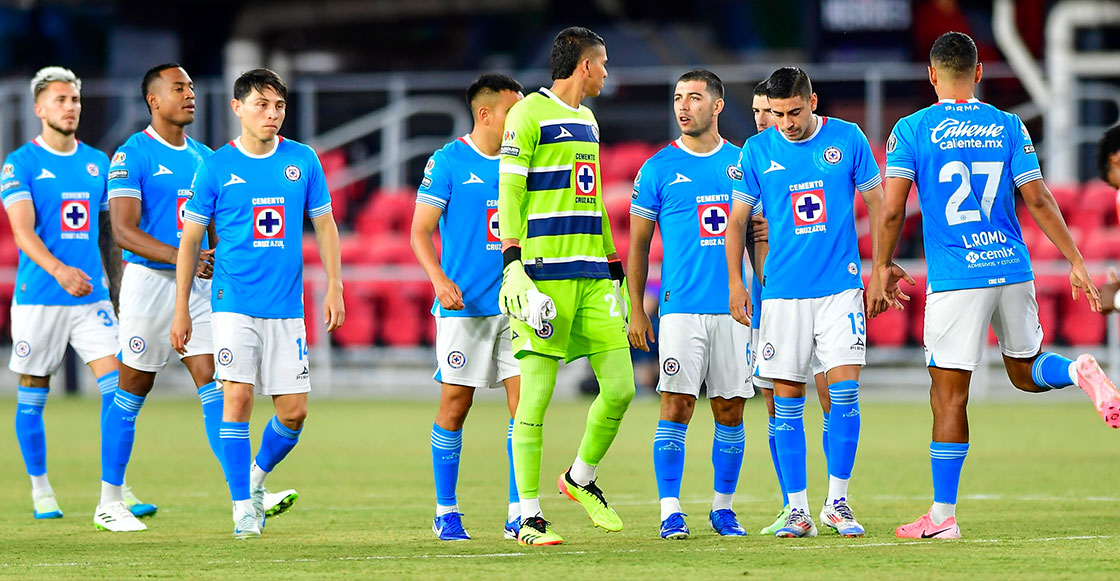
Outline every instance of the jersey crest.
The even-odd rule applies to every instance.
[[[727,228],[729,211],[729,204],[725,203],[719,203],[717,204],[705,204],[698,207],[700,226],[700,238],[706,238],[723,237]]]
[[[274,205],[272,206],[255,206],[253,210],[254,236],[255,240],[283,239],[285,230],[284,209],[284,205]]]

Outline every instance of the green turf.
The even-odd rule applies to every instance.
[[[559,547],[524,548],[501,537],[506,501],[505,411],[501,403],[477,403],[467,424],[459,498],[473,542],[441,543],[429,531],[434,504],[428,439],[435,403],[370,401],[314,401],[300,445],[269,480],[273,489],[297,487],[302,495],[291,513],[270,521],[260,541],[233,541],[229,500],[220,469],[204,441],[198,402],[154,399],[142,411],[129,482],[139,497],[160,507],[145,533],[122,535],[95,531],[90,520],[100,491],[96,401],[53,397],[46,410],[50,473],[65,519],[37,522],[32,518],[28,483],[10,427],[0,453],[5,470],[0,478],[0,577],[184,577],[498,579],[835,578],[1113,578],[1120,539],[1117,486],[1118,434],[1106,428],[1087,403],[1046,405],[985,403],[972,406],[973,446],[965,467],[959,513],[964,541],[899,541],[892,528],[923,513],[929,507],[929,409],[923,404],[872,403],[863,405],[863,437],[851,494],[853,508],[869,534],[861,540],[824,535],[818,539],[718,538],[709,529],[711,421],[709,411],[699,409],[690,434],[682,499],[694,537],[669,543],[658,538],[658,507],[650,450],[658,409],[652,398],[636,401],[600,471],[600,484],[626,523],[623,533],[610,534],[594,529],[580,507],[557,495],[552,478],[569,464],[578,442],[587,402],[556,403],[546,419],[543,509],[567,542]],[[780,504],[766,443],[761,401],[748,404],[748,447],[736,508],[751,533],[770,523]],[[826,480],[819,443],[819,408],[809,405],[810,496],[813,507],[822,501]],[[259,399],[253,426],[257,437],[268,416],[268,400]],[[8,398],[0,407],[10,419],[15,402]]]

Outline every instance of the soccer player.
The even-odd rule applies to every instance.
[[[775,417],[773,398],[773,383],[768,379],[759,377],[756,373],[753,379],[754,386],[760,388],[767,405],[768,421],[768,443],[775,472],[777,476],[783,501],[783,505],[772,524],[760,530],[760,534],[771,535],[784,526],[789,515],[788,497],[783,484],[774,435]],[[820,363],[814,353],[811,363],[817,394],[823,410],[822,447],[827,462],[829,450],[828,441],[828,419],[830,403],[828,393],[828,383]],[[762,285],[758,276],[752,276],[751,300],[752,307],[751,328],[751,345],[755,347],[751,352],[751,369],[757,372],[757,360],[762,309],[761,307]],[[758,83],[753,90],[752,108],[758,134],[775,125],[766,94],[766,80]],[[757,243],[751,254],[751,263],[757,268],[763,263],[767,246]],[[751,235],[760,227],[758,222],[765,223],[764,214],[755,212],[751,218]]]
[[[1090,355],[1082,355],[1075,361],[1040,349],[1043,339],[1029,258],[1014,209],[1014,192],[1018,188],[1034,220],[1069,261],[1073,298],[1084,292],[1094,312],[1100,310],[1099,296],[1051,193],[1044,183],[1031,139],[1020,118],[975,99],[975,88],[983,72],[973,40],[961,32],[947,32],[931,46],[929,78],[940,101],[898,121],[887,142],[886,199],[874,261],[879,287],[870,289],[869,298],[879,295],[887,300],[868,301],[884,309],[887,302],[898,309],[905,297],[897,286],[901,278],[913,283],[902,269],[890,262],[902,228],[906,202],[912,183],[918,188],[928,269],[924,340],[926,361],[931,378],[932,440],[929,448],[934,490],[932,509],[916,521],[896,528],[896,536],[906,538],[958,538],[962,535],[954,515],[960,474],[970,444],[966,405],[971,374],[980,362],[990,324],[998,337],[1009,379],[1016,388],[1029,392],[1044,392],[1077,384],[1088,393],[1109,426],[1120,427],[1120,395]],[[871,316],[880,311],[869,307]]]
[[[30,82],[35,114],[41,121],[41,134],[9,155],[3,164],[0,190],[20,255],[11,310],[12,353],[9,368],[20,376],[15,419],[16,436],[31,480],[35,519],[50,519],[63,517],[47,475],[43,410],[49,393],[50,377],[62,363],[67,344],[71,345],[97,378],[102,397],[102,421],[106,414],[118,382],[117,347],[117,319],[111,297],[116,298],[121,262],[109,225],[106,179],[109,163],[105,154],[75,139],[82,107],[80,95],[81,81],[71,70],[55,66],[39,69]]]
[[[264,523],[264,479],[297,444],[306,417],[310,377],[303,304],[302,220],[306,214],[312,222],[328,281],[323,310],[328,333],[344,324],[338,231],[331,212],[331,201],[321,164],[311,147],[278,136],[286,111],[286,85],[277,74],[264,68],[243,73],[234,83],[233,113],[240,119],[242,134],[199,164],[183,213],[184,220],[176,271],[177,289],[170,343],[180,355],[187,355],[192,336],[191,297],[202,241],[212,220],[218,237],[211,294],[213,346],[217,380],[223,383],[222,464],[233,502],[234,538],[258,538]],[[255,462],[250,462],[249,421],[253,407],[253,391],[272,397],[276,413],[265,430]]]
[[[847,490],[856,453],[859,429],[858,381],[866,346],[862,285],[854,217],[854,191],[862,192],[874,224],[882,193],[879,173],[866,138],[856,125],[838,119],[815,116],[817,99],[808,76],[795,66],[776,70],[767,81],[767,96],[777,128],[749,138],[742,150],[742,179],[735,191],[727,245],[731,314],[741,323],[749,326],[748,293],[742,281],[743,234],[752,208],[761,200],[770,223],[769,250],[764,265],[759,376],[773,380],[775,389],[775,445],[791,510],[784,526],[774,533],[779,537],[815,536],[818,531],[809,513],[805,474],[804,395],[810,360],[815,352],[827,374],[830,396],[828,454],[829,491],[820,514],[822,522],[843,536],[862,536],[865,531],[853,516],[847,501]]]
[[[437,326],[436,348],[438,367],[434,378],[441,383],[440,406],[431,432],[431,449],[437,503],[433,531],[442,540],[470,540],[457,505],[456,490],[462,446],[462,428],[477,388],[504,386],[511,417],[507,431],[507,455],[509,459],[509,501],[504,537],[515,540],[520,527],[520,510],[512,457],[512,419],[517,407],[520,379],[511,344],[509,317],[499,312],[498,298],[501,264],[500,242],[497,234],[498,156],[508,108],[522,98],[522,86],[513,78],[500,74],[483,74],[467,89],[467,102],[473,113],[474,125],[471,133],[447,144],[429,158],[418,193],[411,231],[411,246],[437,293],[433,310]],[[438,256],[431,237],[438,227],[444,240]]]
[[[647,340],[654,341],[652,324],[642,305],[649,268],[649,249],[655,226],[660,228],[665,248],[659,302],[661,344],[659,350],[661,411],[652,447],[661,508],[661,538],[685,539],[690,533],[679,498],[684,466],[685,435],[703,383],[706,387],[715,423],[712,457],[715,490],[708,524],[722,536],[745,536],[732,507],[746,443],[742,417],[745,399],[754,395],[749,364],[750,329],[737,324],[727,312],[726,264],[723,247],[733,183],[738,174],[738,149],[719,136],[718,117],[724,106],[724,83],[712,72],[698,68],[685,73],[677,80],[672,105],[682,135],[644,163],[634,183],[634,198],[632,202],[628,275],[631,306],[628,338],[635,348],[649,351]]]
[[[513,106],[507,116],[499,166],[499,226],[504,265],[499,297],[504,312],[519,314],[528,307],[530,291],[536,289],[553,299],[557,318],[535,329],[522,320],[511,320],[514,354],[518,357],[523,380],[513,431],[513,454],[522,518],[518,541],[526,545],[559,544],[563,540],[543,517],[539,501],[543,420],[555,385],[558,361],[588,357],[601,389],[591,406],[579,451],[570,468],[559,476],[558,488],[586,509],[594,524],[610,531],[621,531],[623,524],[596,484],[596,469],[614,439],[635,390],[627,332],[623,266],[615,249],[602,199],[599,175],[599,129],[593,113],[580,101],[599,95],[607,75],[605,41],[587,28],[573,27],[562,30],[554,40],[551,56],[552,89],[541,88]]]

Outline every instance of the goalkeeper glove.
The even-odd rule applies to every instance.
[[[617,303],[623,310],[624,319],[628,324],[631,306],[630,297],[626,286],[625,275],[621,260],[608,261],[610,274]]]
[[[525,322],[529,315],[529,305],[528,292],[537,288],[525,272],[523,264],[520,258],[520,248],[512,247],[502,254],[508,254],[505,266],[503,270],[503,277],[499,292],[499,305],[502,313],[516,318]]]

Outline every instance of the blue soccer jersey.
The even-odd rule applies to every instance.
[[[925,251],[928,270],[928,292],[995,286],[1033,280],[1028,254],[1014,208],[1014,189],[1042,177],[1030,135],[1019,118],[975,99],[965,101],[944,100],[899,120],[887,142],[887,176],[908,179],[916,183],[922,216]]]
[[[108,198],[131,197],[141,201],[140,230],[168,245],[178,247],[183,225],[183,208],[187,200],[194,174],[202,160],[213,152],[207,147],[188,137],[184,146],[173,146],[162,138],[150,125],[144,131],[133,134],[113,155],[108,176]],[[176,265],[150,260],[124,249],[123,256],[124,261],[155,269],[172,270]],[[202,249],[210,247],[204,238]]]
[[[68,266],[79,268],[89,276],[94,291],[84,297],[74,297],[64,290],[53,276],[20,251],[13,303],[62,306],[86,304],[109,299],[99,245],[99,212],[107,211],[106,182],[109,160],[103,152],[78,141],[75,151],[64,154],[51,149],[39,137],[10,154],[3,165],[0,185],[5,209],[22,200],[33,202],[36,219],[35,232],[54,256]]]
[[[634,182],[634,194],[630,210],[631,214],[657,223],[661,233],[664,255],[661,272],[660,313],[726,314],[728,310],[727,266],[724,245],[730,210],[732,185],[739,175],[737,148],[725,140],[712,152],[700,154],[691,151],[678,139],[665,147],[643,164]]]
[[[425,166],[423,179],[417,193],[417,202],[436,207],[442,211],[439,224],[442,245],[440,263],[444,273],[462,290],[464,309],[457,311],[444,309],[435,301],[431,312],[442,317],[479,317],[499,314],[498,297],[502,268],[501,246],[498,234],[498,156],[487,156],[479,150],[467,134],[448,144],[433,154]]]
[[[216,151],[199,165],[184,213],[184,219],[207,226],[213,218],[218,238],[213,278],[211,303],[213,312],[231,312],[259,318],[303,318],[302,253],[303,216],[318,217],[331,213],[331,201],[322,167],[314,151],[304,144],[281,138],[272,152],[258,156],[243,151],[239,138]]]
[[[866,138],[856,125],[836,118],[818,117],[815,132],[802,141],[792,142],[775,127],[749,138],[742,151],[742,180],[736,184],[734,199],[753,205],[763,200],[769,225],[769,252],[764,265],[763,299],[798,299],[823,297],[862,287],[854,211],[854,194],[872,189],[881,184],[881,177]]]

